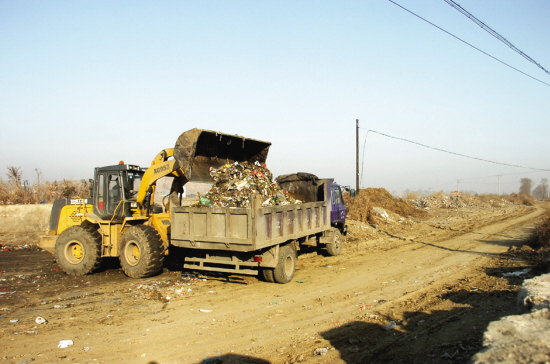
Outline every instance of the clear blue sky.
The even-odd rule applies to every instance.
[[[342,184],[355,186],[355,118],[361,121],[362,187],[383,187],[398,194],[407,189],[454,190],[460,178],[460,189],[497,193],[497,177],[474,178],[501,175],[501,192],[519,191],[519,178],[528,177],[537,183],[549,174],[466,159],[370,133],[364,145],[368,129],[466,155],[516,165],[550,169],[550,87],[518,73],[458,41],[386,0],[366,1],[16,1],[0,0],[0,176],[5,179],[6,166],[20,166],[32,184],[34,168],[39,168],[48,180],[91,178],[94,167],[123,161],[147,166],[159,150],[173,146],[180,132],[199,127],[273,142],[267,164],[275,175],[303,171],[334,178]],[[550,1],[459,0],[455,1],[546,68],[550,70]],[[550,76],[504,45],[442,0],[418,1],[398,0],[400,4],[495,57],[549,84]]]

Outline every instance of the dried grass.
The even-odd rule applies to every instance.
[[[550,249],[550,211],[547,211],[543,216],[541,221],[536,225],[534,233],[531,242],[531,246],[536,249],[541,248],[544,250],[549,251]]]
[[[40,181],[42,177],[40,171],[36,169],[36,181],[31,185],[21,180],[21,172],[19,167],[8,167],[8,174],[7,172],[8,181],[0,180],[0,205],[29,204],[52,203],[55,199],[77,197],[86,198],[90,196],[90,183],[84,179],[79,181],[69,181],[65,180],[61,181],[45,182]]]

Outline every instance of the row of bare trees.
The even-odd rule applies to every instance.
[[[23,180],[23,174],[21,167],[9,166],[6,173],[7,181],[0,179],[0,205],[21,204],[27,204],[50,203],[59,198],[82,197],[89,197],[90,183],[84,179],[79,181],[66,181],[68,180],[50,182],[45,180],[40,169],[34,169],[34,180],[32,184],[27,180]]]
[[[534,183],[532,179],[526,178],[522,178],[520,181],[520,193],[528,196],[532,196],[537,199],[542,200],[549,197],[549,193],[548,180],[547,178],[543,178],[539,184],[533,189],[533,185]]]

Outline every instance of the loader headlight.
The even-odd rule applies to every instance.
[[[137,202],[131,202],[130,205],[131,208],[137,208]]]

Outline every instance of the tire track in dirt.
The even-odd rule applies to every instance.
[[[72,306],[61,310],[48,309],[50,324],[38,328],[40,335],[13,335],[18,327],[2,324],[2,339],[8,344],[0,350],[1,356],[12,357],[19,355],[36,358],[37,362],[56,362],[61,356],[70,361],[102,363],[121,362],[144,363],[198,363],[209,357],[226,356],[224,363],[240,362],[240,356],[261,358],[275,364],[296,361],[307,363],[356,363],[384,355],[384,350],[403,340],[413,345],[408,330],[419,336],[440,330],[435,316],[442,315],[441,323],[456,320],[469,310],[466,304],[445,302],[440,296],[446,286],[461,284],[479,274],[479,265],[489,257],[506,251],[507,247],[524,239],[525,231],[544,210],[525,209],[510,216],[493,217],[480,226],[462,231],[438,230],[436,234],[424,237],[383,237],[351,247],[342,256],[330,257],[308,254],[300,257],[294,282],[284,285],[260,282],[253,278],[232,279],[231,283],[211,276],[207,282],[197,281],[185,298],[167,302],[162,298],[145,301],[136,296],[136,281],[124,278],[121,272],[115,271],[107,276],[101,274],[76,278],[59,275],[61,284],[76,286],[65,292]],[[41,312],[39,304],[22,303],[9,306],[27,319]],[[76,345],[62,350],[55,347],[61,339],[73,339]],[[336,348],[323,357],[313,356],[314,349],[323,347]],[[428,329],[411,330],[408,321],[429,323]],[[391,320],[397,320],[397,329],[385,331],[381,326]],[[60,295],[44,292],[44,296],[52,300]],[[83,294],[94,290],[98,292],[91,296]],[[159,278],[142,280],[144,284]],[[32,323],[24,327],[34,331]],[[213,312],[200,312],[202,308]]]

